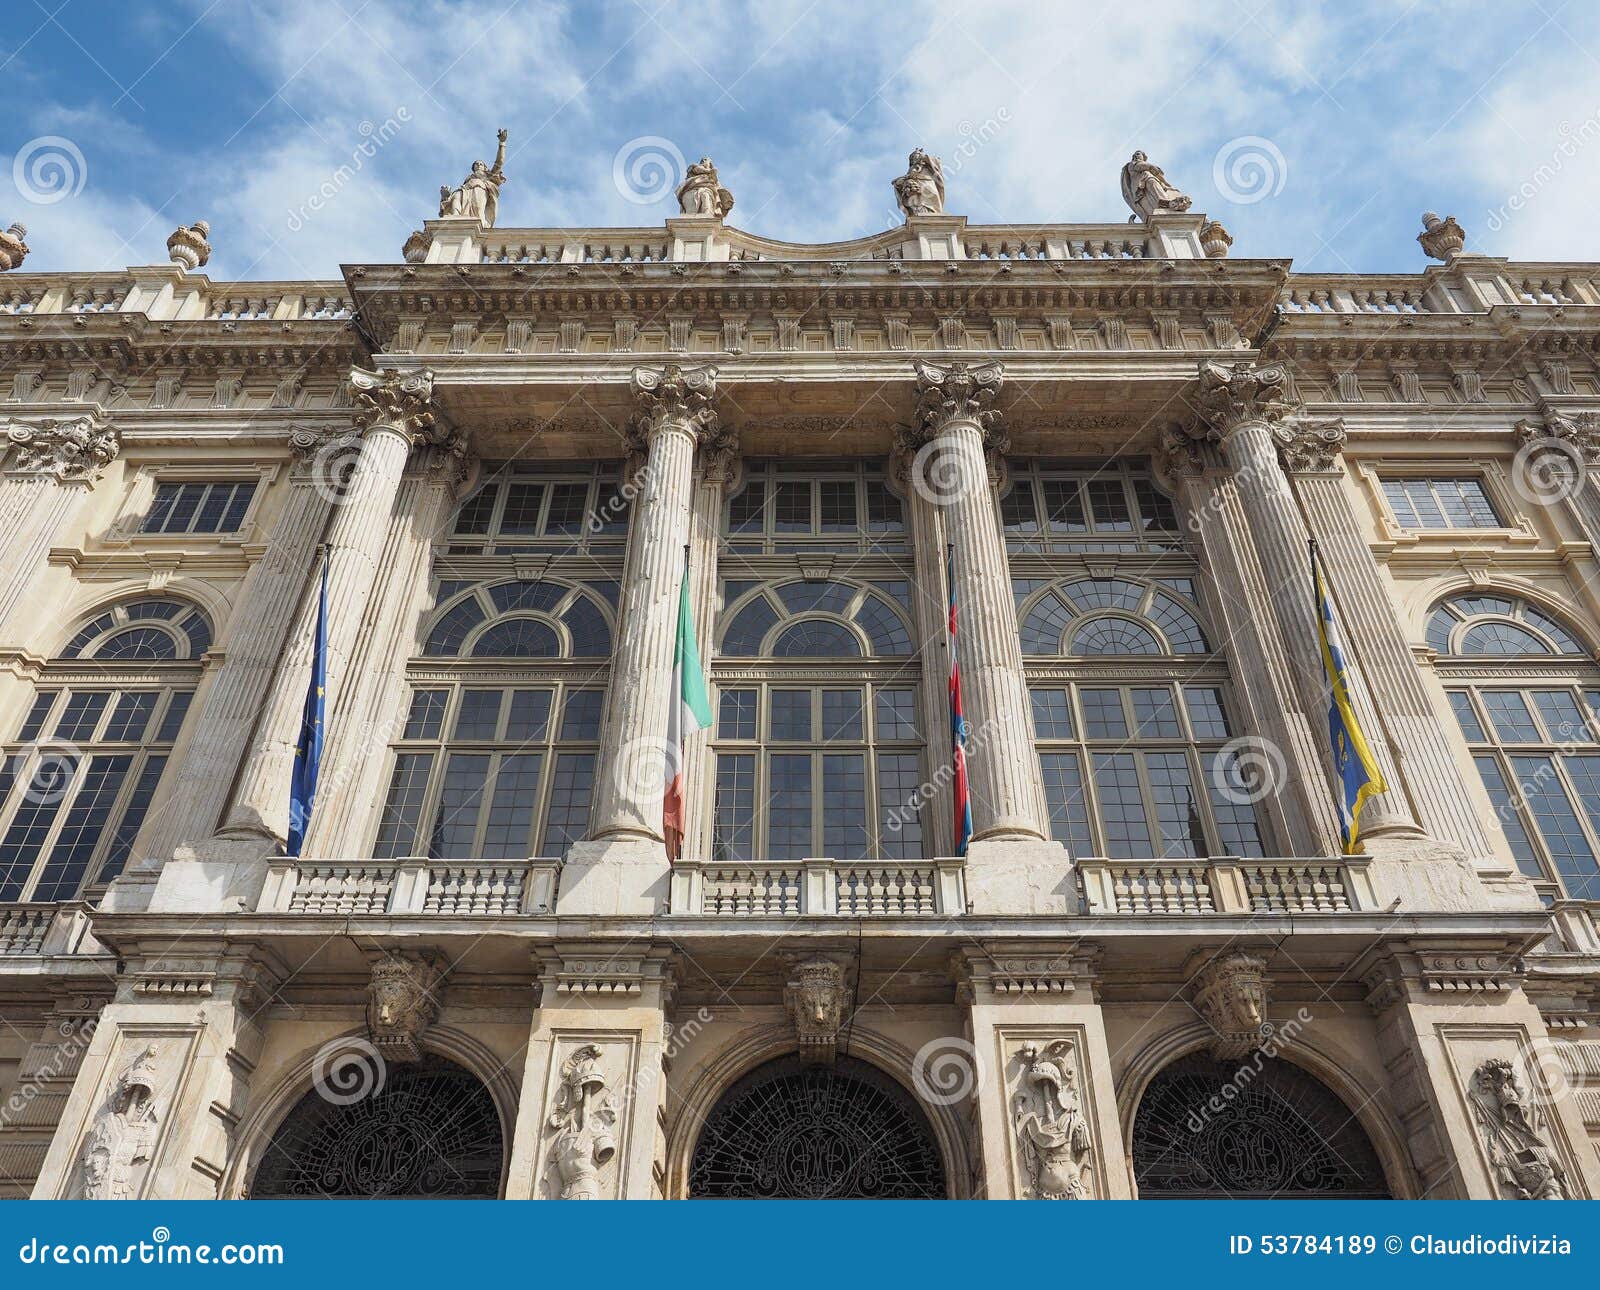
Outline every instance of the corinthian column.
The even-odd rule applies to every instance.
[[[120,448],[117,433],[90,415],[70,418],[8,423],[3,446],[10,445],[10,459],[0,480],[0,600],[0,631],[10,627],[44,563],[50,546],[69,515],[74,512]]]
[[[1327,712],[1329,699],[1311,583],[1307,530],[1279,461],[1277,433],[1286,410],[1284,371],[1276,367],[1208,362],[1201,364],[1194,402],[1203,436],[1219,444],[1238,491],[1263,572],[1296,689],[1310,720]],[[1370,797],[1362,813],[1360,836],[1366,838],[1398,833],[1416,836],[1421,832],[1407,807],[1382,726],[1375,719],[1361,669],[1367,661],[1357,647],[1352,698],[1390,791]],[[1327,792],[1333,792],[1331,750],[1323,743]]]
[[[676,700],[670,689],[680,587],[689,535],[696,446],[703,436],[716,431],[715,368],[685,369],[673,364],[661,369],[636,368],[631,379],[636,410],[629,424],[630,443],[643,465],[630,519],[616,649],[612,657],[603,747],[599,760],[589,840],[570,849],[557,900],[559,913],[652,913],[665,908],[668,869],[662,823],[668,706]]]
[[[449,438],[434,422],[432,372],[367,371],[353,368],[349,383],[356,407],[352,435],[322,449],[327,486],[334,495],[334,508],[325,539],[328,580],[327,654],[329,726],[337,727],[351,678],[349,665],[385,552],[392,514],[406,465],[414,449]],[[289,780],[310,672],[320,579],[313,559],[304,571],[300,604],[289,644],[272,679],[249,755],[235,781],[225,817],[215,837],[193,855],[202,874],[167,866],[161,875],[154,908],[196,908],[240,898],[251,904],[259,891],[266,856],[278,850],[287,834]]]
[[[1007,447],[995,405],[1003,378],[1001,364],[935,366],[918,360],[915,364],[919,405],[911,442],[918,445],[909,473],[911,487],[942,510],[944,537],[953,549],[954,593],[958,608],[958,649],[965,717],[968,723],[967,764],[974,833],[968,852],[967,891],[973,913],[1064,913],[1073,907],[1065,848],[1048,840],[1047,813],[1032,732],[1031,711],[1023,670],[1018,624],[990,469]],[[949,656],[940,639],[927,641],[923,654],[926,667],[948,668]]]

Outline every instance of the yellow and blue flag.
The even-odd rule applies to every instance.
[[[293,858],[300,855],[314,803],[323,744],[327,670],[327,563],[324,559],[320,585],[311,674],[299,735],[296,743],[291,781],[289,821],[285,853]]]
[[[1347,855],[1356,851],[1361,810],[1368,796],[1387,791],[1387,785],[1361,729],[1350,696],[1349,667],[1315,541],[1311,541],[1310,548],[1321,655],[1330,691],[1329,731],[1333,761],[1339,784],[1338,806],[1344,851]]]

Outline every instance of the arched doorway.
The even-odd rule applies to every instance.
[[[295,1104],[265,1148],[249,1194],[252,1199],[317,1198],[428,1198],[495,1199],[500,1193],[504,1140],[500,1118],[488,1089],[470,1070],[431,1054],[416,1064],[388,1064],[381,1089],[351,1102],[314,1087]]]
[[[1134,1169],[1141,1199],[1389,1198],[1391,1194],[1376,1153],[1355,1114],[1327,1087],[1300,1067],[1275,1058],[1249,1058],[1241,1062],[1220,1062],[1197,1052],[1168,1065],[1149,1082],[1135,1116],[1132,1139]]]
[[[739,1080],[721,1097],[708,1116],[692,1156],[688,1185],[690,1198],[823,1199],[944,1199],[947,1194],[944,1164],[931,1126],[911,1095],[895,1081],[865,1061],[841,1056],[832,1067],[805,1064],[796,1056],[763,1064]]]

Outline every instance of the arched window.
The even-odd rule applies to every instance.
[[[264,1153],[250,1188],[250,1199],[493,1199],[499,1196],[503,1157],[503,1136],[500,1118],[488,1089],[470,1071],[432,1054],[416,1064],[393,1063],[361,1073],[373,1090],[359,1098],[331,1097],[320,1087],[307,1092],[279,1125]]]
[[[511,581],[467,587],[446,598],[441,588],[441,605],[427,633],[424,654],[430,657],[605,658],[612,652],[611,618],[601,588],[546,581]]]
[[[1518,866],[1549,897],[1600,899],[1600,670],[1572,627],[1521,597],[1497,593],[1469,593],[1448,598],[1435,607],[1428,621],[1427,643],[1438,652],[1452,710],[1495,809],[1496,817]]]
[[[717,661],[758,657],[775,661],[776,675],[757,684],[747,674],[721,677],[715,738],[716,780],[710,850],[712,859],[797,859],[821,854],[841,859],[922,857],[923,843],[917,789],[923,778],[908,581],[896,579],[869,582],[799,579],[769,583],[726,582]],[[806,660],[826,661],[826,681],[804,666]]]
[[[54,902],[93,895],[123,869],[182,727],[200,672],[198,660],[211,645],[212,629],[204,613],[184,600],[148,597],[112,606],[80,627],[46,666],[26,716],[0,761],[0,901]]]
[[[1278,1058],[1251,1058],[1241,1062],[1220,1062],[1196,1052],[1159,1071],[1146,1089],[1135,1116],[1131,1142],[1135,1177],[1141,1199],[1388,1199],[1391,1194],[1375,1151],[1355,1115],[1329,1088],[1300,1068]]]
[[[1023,654],[1037,656],[1183,654],[1205,654],[1210,647],[1194,610],[1171,588],[1158,583],[1111,577],[1093,577],[1052,583],[1022,581],[1017,588],[1020,613],[1020,631]]]

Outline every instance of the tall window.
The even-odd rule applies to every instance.
[[[1573,631],[1555,617],[1520,598],[1500,595],[1455,596],[1437,606],[1429,622],[1427,642],[1441,654],[1439,666],[1448,683],[1448,699],[1517,863],[1547,895],[1600,900],[1600,671]],[[1515,676],[1505,675],[1506,659],[1515,659]]]
[[[587,831],[604,703],[605,665],[612,650],[617,587],[611,580],[590,583],[549,580],[440,583],[437,609],[427,625],[423,656],[413,663],[413,687],[404,728],[393,744],[389,784],[374,843],[375,856],[497,859],[560,855]]]
[[[924,854],[918,788],[923,781],[923,738],[917,713],[917,670],[910,620],[910,583],[893,578],[880,581],[726,581],[715,676],[719,690],[714,745],[716,770],[710,847],[712,859],[915,858]],[[760,659],[761,681],[749,681],[749,668],[720,661]]]
[[[211,627],[202,612],[181,601],[149,598],[110,609],[79,630],[51,663],[0,765],[0,901],[67,901],[97,889],[121,872],[177,739],[199,676],[198,659],[211,642]]]
[[[485,470],[486,479],[458,510],[449,541],[449,554],[515,555],[521,553],[571,554],[584,551],[619,557],[626,539],[630,490],[621,482],[615,462],[564,467],[513,464]]]

